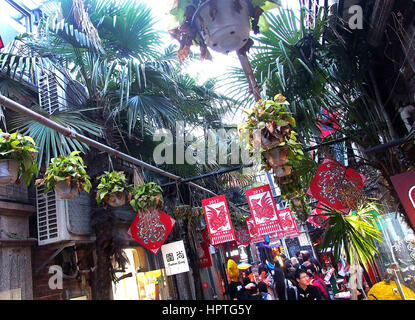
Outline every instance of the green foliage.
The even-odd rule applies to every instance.
[[[132,189],[132,198],[130,204],[134,211],[149,211],[157,209],[162,209],[164,204],[162,192],[162,188],[158,184],[154,182],[150,182],[146,184],[140,185],[136,188]]]
[[[29,136],[25,136],[17,131],[11,134],[3,132],[0,128],[0,159],[10,159],[18,161],[20,164],[19,170],[20,170],[22,178],[28,187],[29,186],[35,173],[37,173],[37,164],[35,160],[36,145],[33,139]]]
[[[90,178],[85,170],[86,166],[85,166],[82,158],[77,155],[81,153],[80,151],[74,151],[67,156],[61,155],[57,158],[53,158],[47,169],[46,169],[44,178],[36,181],[36,185],[45,185],[45,193],[49,192],[49,191],[54,189],[55,184],[62,181],[66,181],[68,185],[76,185],[79,191],[85,190],[88,194],[92,186],[90,180]]]
[[[331,208],[323,205],[322,209],[324,210],[323,214],[329,218],[326,222],[324,235],[319,248],[324,251],[330,248],[336,259],[340,258],[343,252],[346,256],[347,260],[350,264],[359,263],[366,264],[373,260],[374,255],[379,253],[373,241],[382,241],[381,233],[376,226],[377,216],[381,211],[377,203],[364,203],[356,212],[347,215]]]
[[[250,152],[254,152],[255,148],[255,140],[254,136],[256,131],[261,131],[261,151],[265,151],[276,147],[281,148],[287,148],[289,153],[287,165],[297,166],[303,158],[304,154],[302,150],[301,144],[297,142],[297,133],[291,129],[296,127],[296,122],[287,109],[289,104],[285,97],[279,94],[274,97],[274,100],[261,100],[251,109],[249,108],[245,109],[246,122],[239,126],[238,129],[242,137],[248,137],[248,147]],[[264,168],[269,171],[273,168],[267,162],[263,152],[262,163]],[[264,136],[267,136],[270,141],[269,145],[264,145]]]
[[[56,158],[61,154],[67,154],[77,150],[85,153],[89,150],[89,146],[83,143],[59,133],[52,129],[32,119],[30,119],[20,114],[16,114],[9,121],[9,126],[31,136],[39,147],[39,151],[37,155],[38,168],[40,168],[43,162],[48,163],[52,157]],[[102,127],[86,117],[85,113],[91,110],[85,109],[80,110],[74,109],[57,110],[53,114],[49,115],[47,111],[37,106],[33,106],[31,109],[36,112],[65,127],[70,127],[73,131],[83,135],[88,134],[95,137],[102,136]]]
[[[121,193],[125,192],[129,194],[133,189],[131,185],[129,184],[124,172],[120,171],[113,171],[111,172],[105,171],[103,175],[96,178],[101,181],[97,187],[97,191],[96,200],[99,205],[102,202],[106,203],[108,200],[111,193],[117,193],[121,192]]]
[[[233,228],[235,229],[239,227],[245,227],[246,225],[246,223],[245,216],[238,212],[232,209],[230,211],[230,215]]]

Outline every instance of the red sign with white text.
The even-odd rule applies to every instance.
[[[151,212],[143,212],[138,214],[127,232],[130,236],[146,248],[156,255],[161,248],[176,222],[177,221],[165,213],[156,210]]]
[[[299,236],[300,234],[297,223],[295,219],[292,214],[291,210],[288,208],[280,210],[277,211],[277,213],[279,218],[281,229],[282,227],[283,236],[286,237]]]
[[[245,191],[248,202],[252,215],[254,224],[259,235],[264,235],[281,231],[279,220],[275,203],[269,184],[263,186],[251,189]]]
[[[361,190],[365,183],[367,178],[366,176],[331,159],[324,159],[313,179],[307,191],[308,195],[318,200],[324,204],[338,211],[348,214],[355,204],[361,194]]]
[[[391,179],[395,189],[396,190],[408,216],[414,227],[415,225],[415,171],[412,171],[400,174],[391,177]]]
[[[202,200],[202,204],[204,211],[209,233],[210,240],[212,245],[214,245],[222,243],[236,240],[233,229],[227,204],[225,195],[215,197],[211,198]]]

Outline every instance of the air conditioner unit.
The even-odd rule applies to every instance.
[[[66,200],[59,199],[54,192],[44,193],[44,186],[36,187],[37,217],[38,245],[44,245],[70,241],[74,242],[90,242],[95,241],[91,226],[91,206],[90,195],[84,191],[77,197],[72,199]]]
[[[57,110],[63,110],[67,108],[67,103],[65,91],[66,85],[64,80],[65,78],[63,74],[55,69],[51,70],[41,70],[41,68],[38,68],[37,76],[38,82],[39,105],[43,109],[47,110],[49,114],[53,113]]]

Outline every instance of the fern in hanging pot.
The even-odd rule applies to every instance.
[[[79,155],[81,151],[74,151],[67,156],[61,155],[57,158],[53,158],[45,172],[44,178],[36,180],[36,186],[45,185],[44,193],[46,193],[54,189],[60,199],[70,199],[76,197],[83,190],[89,193],[92,186],[88,175],[86,171],[86,167],[83,160]]]
[[[34,140],[29,136],[25,136],[18,132],[11,133],[5,133],[0,128],[0,185],[7,185],[17,183],[19,176],[19,172],[24,182],[29,186],[34,175],[38,172],[37,163],[35,160],[35,152],[37,152]]]
[[[97,191],[96,200],[98,204],[105,203],[113,207],[119,207],[123,205],[131,199],[131,192],[133,188],[128,182],[127,178],[123,171],[113,171],[111,172],[105,171],[104,174],[98,177],[100,181],[99,185],[97,187]]]
[[[164,205],[164,201],[162,193],[162,189],[157,183],[153,182],[148,182],[150,183],[140,185],[136,188],[132,188],[132,196],[130,202],[130,204],[134,211],[139,212],[150,212],[156,210],[162,210]]]

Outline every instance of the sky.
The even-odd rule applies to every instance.
[[[235,52],[233,52],[228,55],[221,54],[210,50],[213,57],[212,61],[195,62],[185,69],[191,75],[197,78],[200,84],[211,78],[216,78],[219,76],[224,74],[229,67],[234,66],[239,66],[240,64]],[[169,28],[170,18],[168,13],[172,5],[173,0],[140,0],[147,4],[152,10],[153,15],[158,21],[156,28],[165,33],[165,38],[166,43],[174,43],[175,41],[168,35],[167,31]],[[299,6],[297,0],[283,0],[283,6],[297,9]]]

